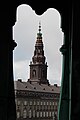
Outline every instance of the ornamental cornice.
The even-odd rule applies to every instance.
[[[43,98],[48,99],[59,99],[60,93],[49,93],[43,92],[29,91],[24,91],[18,90],[15,92],[16,98],[19,97],[29,97],[38,98],[45,99]]]

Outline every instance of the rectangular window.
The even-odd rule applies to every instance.
[[[42,102],[41,100],[41,104],[42,106]]]
[[[31,115],[31,110],[29,110],[29,118],[33,117]]]
[[[24,105],[27,105],[27,101],[24,101]]]
[[[52,113],[53,119],[54,117],[54,110]]]
[[[51,106],[51,101],[50,104]]]
[[[30,105],[32,105],[32,101],[30,101]]]
[[[49,113],[49,117],[51,117],[51,110]]]
[[[57,102],[55,102],[55,105],[57,105]]]
[[[33,117],[35,117],[35,110],[33,110]]]
[[[26,118],[27,116],[27,111],[25,109],[23,112],[23,118]]]
[[[55,114],[57,115],[58,114],[56,110]]]
[[[44,104],[45,106],[45,102],[44,100]]]
[[[46,115],[44,110],[43,115],[44,118]]]
[[[39,105],[39,101],[37,101],[37,105]]]
[[[20,112],[18,110],[17,114],[17,118],[20,118]]]
[[[48,117],[48,110],[46,113],[46,117]]]
[[[53,104],[54,106],[54,101]]]
[[[42,110],[40,113],[40,117],[42,117]]]
[[[39,117],[39,112],[37,112],[37,117]]]
[[[17,105],[20,105],[20,100],[18,100],[17,103]]]
[[[48,106],[48,101],[47,104]]]

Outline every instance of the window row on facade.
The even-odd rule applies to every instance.
[[[32,110],[34,111],[29,110],[28,112],[25,110],[24,109],[22,116],[20,111],[17,111],[17,118],[23,117],[21,118],[25,118],[29,117],[27,118],[38,117],[36,118],[41,117],[54,117],[54,114],[58,115],[57,114],[57,112],[51,111],[38,111]]]
[[[45,101],[47,102],[43,101],[23,101],[23,105],[26,105],[24,106],[29,105],[58,105],[58,102],[50,101]],[[22,101],[18,100],[17,102],[17,106],[18,105],[22,104]]]
[[[23,106],[25,107],[19,106],[15,107],[17,108],[17,110],[24,108],[22,109],[30,110],[28,109],[35,110],[53,110],[57,111],[58,107],[59,106],[39,106],[35,105],[37,106],[25,106],[27,107]]]

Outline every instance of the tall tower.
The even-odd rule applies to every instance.
[[[32,58],[32,63],[31,61],[29,67],[30,65],[30,79],[28,81],[31,83],[48,84],[49,84],[48,80],[47,79],[47,69],[48,65],[47,67],[47,62],[45,62],[46,57],[44,55],[43,44],[42,37],[41,28],[41,24],[39,21],[39,32],[37,34],[37,38],[35,46],[34,55]]]

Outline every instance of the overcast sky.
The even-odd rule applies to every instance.
[[[30,6],[26,5],[19,5],[16,12],[16,22],[14,26],[13,27],[13,39],[17,42],[17,46],[14,50],[13,60],[14,76],[14,80],[16,80],[19,78],[23,80],[23,81],[27,81],[27,80],[29,77],[29,72],[30,74],[29,68],[29,64],[32,59],[32,57],[34,53],[35,44],[38,30],[39,22],[40,20],[41,22],[41,26],[43,39],[44,49],[44,53],[46,57],[46,61],[48,64],[47,75],[48,73],[47,77],[51,85],[52,84],[57,83],[59,86],[61,83],[61,76],[62,60],[62,56],[59,50],[63,42],[63,34],[60,27],[61,23],[61,19],[60,15],[58,11],[52,8],[50,8],[40,16],[38,16],[35,12]]]

